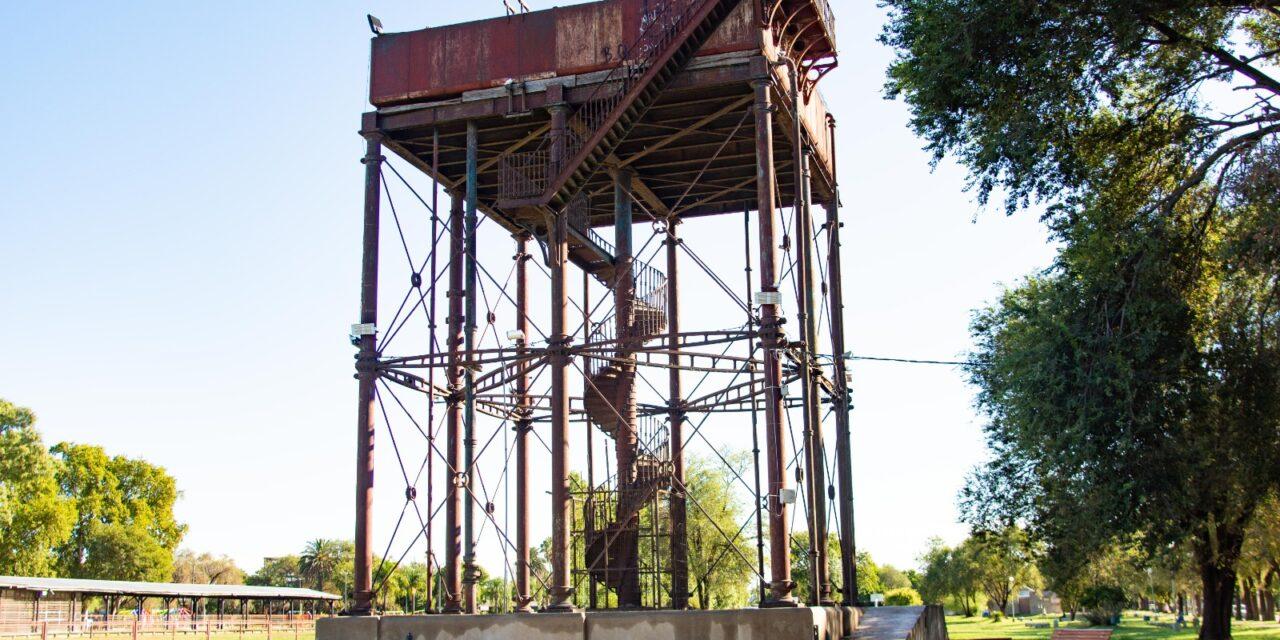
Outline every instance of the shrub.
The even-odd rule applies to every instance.
[[[1110,625],[1117,616],[1123,611],[1127,598],[1122,588],[1112,585],[1099,585],[1087,588],[1083,593],[1080,599],[1080,603],[1085,612],[1085,616],[1091,625]]]
[[[992,611],[990,617],[990,621],[997,623],[1001,622],[1004,616],[1001,611]]]
[[[924,604],[920,595],[914,588],[907,587],[888,590],[885,595],[885,605],[890,606],[911,606]]]

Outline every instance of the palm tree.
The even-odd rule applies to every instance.
[[[324,539],[316,539],[307,543],[303,553],[300,557],[300,570],[304,578],[310,582],[316,590],[323,591],[330,582],[337,571],[348,558],[354,554],[350,543],[338,540]]]

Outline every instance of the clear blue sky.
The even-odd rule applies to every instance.
[[[0,45],[0,129],[7,148],[0,164],[0,396],[36,410],[48,444],[64,440],[99,443],[112,452],[143,457],[169,468],[183,492],[177,515],[191,527],[183,546],[232,556],[250,571],[265,557],[297,551],[307,538],[351,536],[354,394],[347,328],[357,315],[363,141],[355,133],[366,104],[369,11],[393,31],[499,15],[501,1],[434,2],[161,3],[3,3],[0,14],[7,33]],[[967,351],[969,311],[996,296],[1002,285],[1046,264],[1052,252],[1033,213],[1009,218],[996,209],[980,210],[964,189],[964,172],[948,162],[932,171],[922,143],[907,130],[905,106],[882,99],[883,72],[891,54],[874,41],[884,17],[873,1],[835,0],[843,64],[820,85],[839,122],[849,343],[858,354],[932,358],[955,358]],[[985,450],[971,390],[955,368],[858,362],[854,369],[858,542],[879,561],[910,567],[930,535],[958,541],[965,528],[956,522],[955,493]],[[533,9],[551,7],[550,1],[528,0]]]

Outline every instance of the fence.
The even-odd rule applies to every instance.
[[[256,615],[246,616],[230,614],[222,616],[203,616],[175,615],[167,618],[163,615],[146,616],[122,615],[108,616],[96,615],[74,620],[0,621],[0,638],[39,638],[43,640],[64,637],[91,638],[97,636],[126,636],[134,640],[145,638],[157,639],[166,637],[193,640],[215,636],[264,636],[269,639],[296,640],[313,635],[317,616],[312,614],[286,614],[275,616]]]

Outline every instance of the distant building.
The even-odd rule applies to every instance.
[[[1053,615],[1062,615],[1062,609],[1061,600],[1056,593],[1049,590],[1039,590],[1024,586],[1018,590],[1017,596],[1012,604],[1017,616],[1025,616],[1046,614]]]

